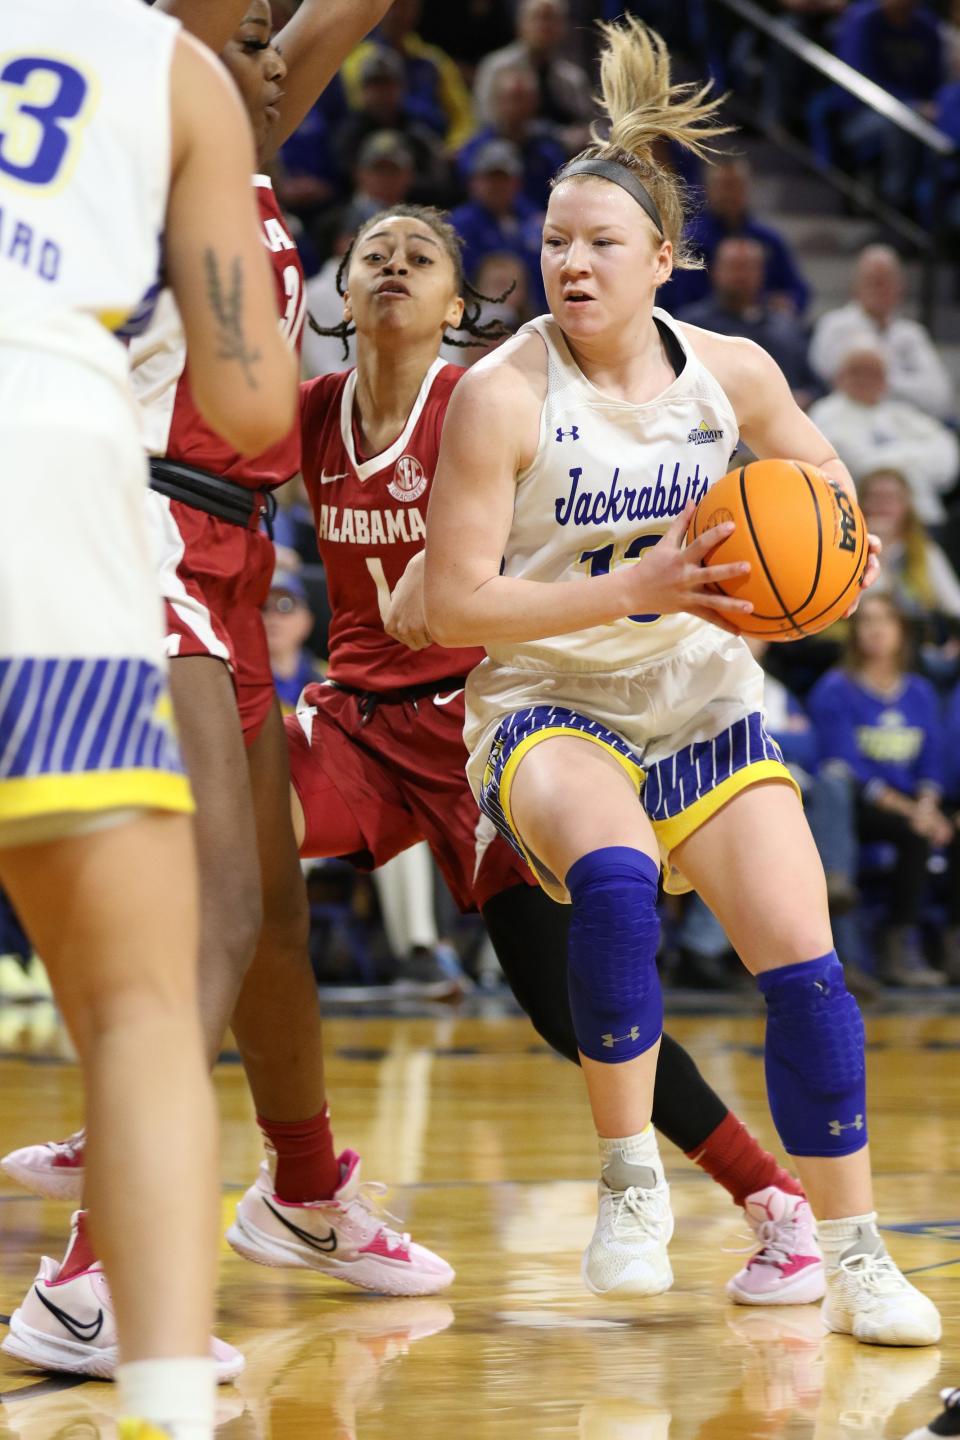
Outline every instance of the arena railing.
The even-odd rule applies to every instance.
[[[921,267],[920,304],[923,321],[935,334],[937,317],[937,270],[945,252],[944,211],[941,177],[945,162],[959,153],[952,139],[897,98],[832,53],[767,12],[752,0],[718,0],[719,6],[790,54],[814,72],[909,135],[933,161],[930,167],[935,190],[930,208],[935,223],[929,229],[888,205],[873,187],[817,153],[814,148],[774,117],[764,113],[764,108],[750,112],[749,121],[779,148],[823,180],[860,211],[873,217],[914,251]]]

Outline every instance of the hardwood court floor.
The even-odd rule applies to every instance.
[[[596,1299],[582,1289],[577,1268],[594,1216],[595,1148],[581,1083],[574,1069],[548,1054],[518,1018],[335,1019],[327,1027],[336,1138],[364,1153],[367,1177],[392,1181],[391,1206],[415,1235],[448,1257],[459,1272],[451,1290],[438,1299],[377,1299],[309,1275],[253,1267],[223,1248],[219,1332],[246,1352],[248,1367],[237,1386],[221,1389],[222,1436],[237,1440],[553,1440],[882,1440],[896,1440],[936,1412],[939,1385],[960,1383],[960,1032],[956,1014],[916,1013],[870,1019],[873,1150],[880,1210],[894,1254],[940,1304],[947,1334],[939,1350],[877,1350],[821,1332],[817,1307],[750,1310],[727,1303],[722,1282],[739,1265],[739,1216],[726,1197],[667,1144],[664,1148],[678,1221],[672,1252],[677,1285],[669,1294],[644,1303]],[[70,1133],[82,1120],[75,1071],[53,1017],[36,1008],[0,1011],[3,1148]],[[114,1404],[112,1387],[87,1382],[63,1390],[0,1356],[0,1432],[30,1440],[107,1435]],[[761,1025],[755,1017],[679,1018],[671,1026],[727,1100],[767,1143],[775,1144],[762,1093]],[[31,1282],[39,1252],[61,1255],[69,1208],[30,1199],[5,1182],[0,1193],[1,1310],[9,1314]],[[227,1063],[216,1074],[224,1123],[224,1224],[259,1163],[258,1139],[239,1066]]]

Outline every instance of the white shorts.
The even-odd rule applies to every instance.
[[[193,807],[175,735],[165,669],[162,609],[144,519],[145,463],[133,400],[109,377],[72,359],[28,348],[0,348],[0,823],[10,844],[22,822],[44,816],[148,808],[187,811]]]
[[[660,660],[601,675],[505,666],[488,658],[471,673],[466,686],[467,716],[463,735],[469,751],[467,778],[482,810],[530,864],[546,891],[562,901],[568,899],[564,886],[525,845],[512,820],[509,791],[520,760],[534,745],[556,735],[572,736],[603,747],[621,764],[635,786],[660,844],[667,889],[677,893],[690,887],[670,861],[670,853],[741,790],[761,781],[782,780],[797,788],[763,722],[763,673],[743,640],[706,624],[680,648]]]

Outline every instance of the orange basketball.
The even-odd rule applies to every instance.
[[[813,466],[787,460],[769,459],[752,463],[724,475],[702,498],[688,528],[688,540],[722,522],[733,520],[737,527],[731,536],[715,548],[704,563],[717,564],[750,561],[750,575],[715,586],[716,591],[753,602],[751,614],[723,617],[743,633],[779,640],[792,640],[821,631],[846,612],[860,591],[868,560],[867,529],[861,510],[842,488]]]

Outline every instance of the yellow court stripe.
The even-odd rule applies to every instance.
[[[52,775],[0,780],[0,822],[66,812],[89,812],[119,808],[158,809],[190,813],[194,808],[189,783],[185,776],[159,770],[125,769],[67,775]]]

